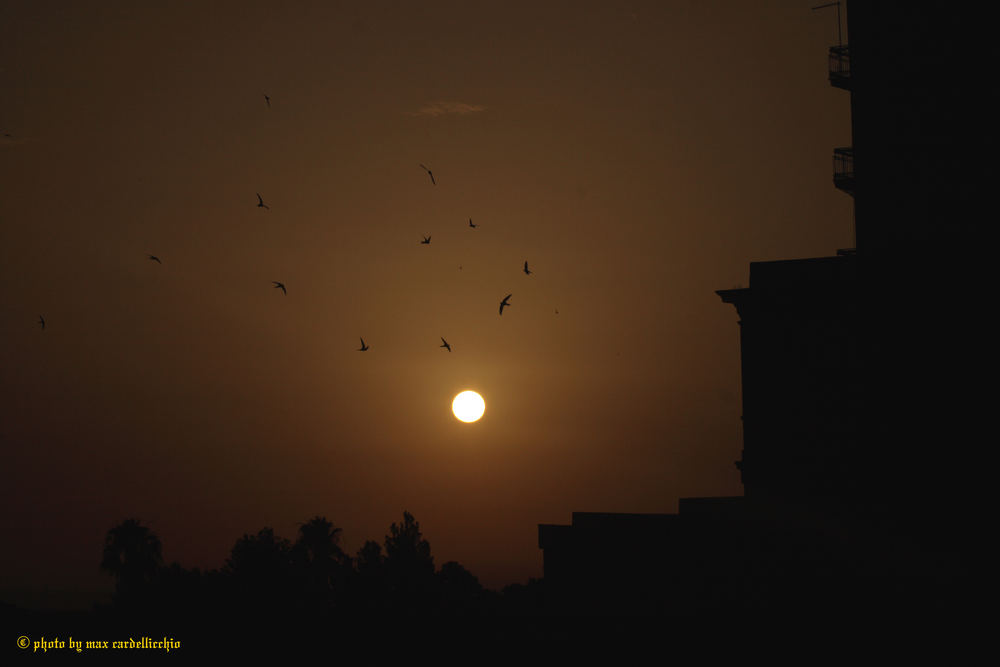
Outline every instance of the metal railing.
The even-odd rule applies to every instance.
[[[853,195],[854,183],[853,147],[840,147],[833,150],[833,178],[835,186]]]
[[[851,83],[850,75],[851,73],[851,64],[849,48],[847,45],[831,46],[829,52],[829,78],[831,85],[841,88],[849,90]]]

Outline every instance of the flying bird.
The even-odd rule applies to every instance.
[[[269,96],[265,94],[264,97],[268,108],[270,108],[270,98]]]
[[[147,254],[147,257],[152,261],[162,264],[161,259],[156,256],[151,254]]]
[[[471,218],[469,220],[469,224],[470,228],[476,228],[477,226],[477,225],[473,223],[473,222]]]
[[[370,346],[366,345],[363,339],[363,337],[360,338],[362,347],[357,350],[358,351],[366,351],[368,350]]]
[[[282,290],[283,294],[287,296],[287,292],[286,288],[284,284],[278,281],[272,281],[274,288]]]
[[[436,182],[433,175],[432,171],[422,164],[420,164],[420,167],[424,169],[428,174],[432,182],[432,185],[436,185]]]
[[[421,240],[420,244],[430,244],[431,240],[431,236],[424,236],[422,242]]]
[[[446,350],[450,352],[451,352],[451,347],[443,337],[441,337],[442,343],[443,343],[440,347],[448,349]]]
[[[42,330],[46,329],[45,328],[45,321],[43,316],[39,315],[39,323],[41,327]]]
[[[525,261],[523,270],[526,275],[530,275],[532,272],[528,267],[528,263],[529,262]]]
[[[505,306],[510,306],[509,300],[513,294],[508,294],[501,302],[499,308],[499,313],[502,317],[502,313]]]
[[[260,194],[258,193],[257,192],[258,202],[259,202],[257,206],[261,208],[268,209],[269,211],[269,206],[265,205],[262,198]]]

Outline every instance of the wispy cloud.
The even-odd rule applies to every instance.
[[[447,114],[457,114],[462,115],[484,111],[485,107],[481,105],[476,105],[458,102],[433,102],[425,105],[415,112],[409,112],[413,115],[435,117]]]

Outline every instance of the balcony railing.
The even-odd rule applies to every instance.
[[[851,90],[851,81],[850,74],[851,66],[849,49],[847,45],[831,46],[829,52],[829,78],[831,85],[847,90]]]
[[[833,156],[833,179],[835,186],[853,196],[854,190],[853,147],[841,147],[834,149]]]

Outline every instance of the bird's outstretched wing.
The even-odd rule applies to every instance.
[[[423,164],[420,164],[421,168],[423,168],[428,174],[432,182],[432,185],[436,185],[436,182],[433,175],[433,172]]]
[[[502,315],[503,309],[505,306],[509,306],[509,300],[513,294],[509,294],[501,301],[499,309],[499,314]]]

